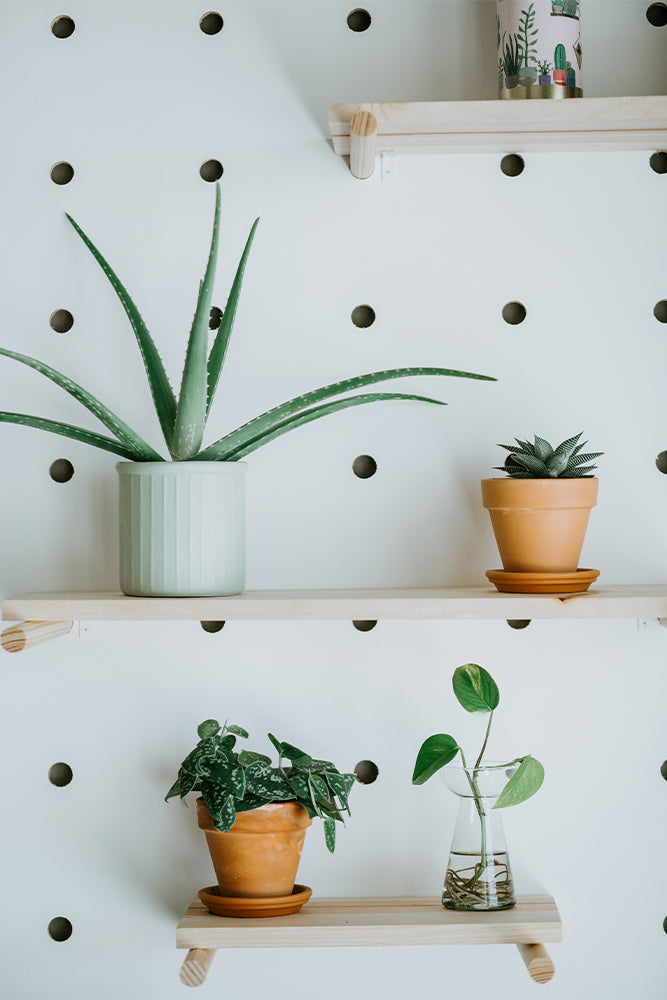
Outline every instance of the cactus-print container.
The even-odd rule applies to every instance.
[[[580,23],[580,0],[497,0],[497,50],[499,94],[501,99],[556,99],[582,97],[582,53]]]

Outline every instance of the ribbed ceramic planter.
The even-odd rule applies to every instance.
[[[497,27],[499,96],[503,99],[552,99],[583,97],[582,80],[582,54],[580,20],[580,0],[497,0]]]
[[[293,890],[306,832],[312,821],[304,807],[296,802],[273,803],[237,814],[232,830],[221,832],[216,830],[202,798],[197,800],[198,825],[205,833],[221,897],[276,897],[289,895]]]
[[[120,550],[120,586],[123,593],[132,596],[222,596],[241,592],[245,584],[245,462],[166,462],[144,463],[122,462],[116,465],[119,476]]]
[[[573,479],[515,479],[508,477],[481,480],[483,506],[488,509],[504,570],[512,572],[571,573],[576,572],[591,509],[597,501],[598,479],[593,477]]]

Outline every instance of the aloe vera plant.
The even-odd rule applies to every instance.
[[[152,336],[130,295],[102,254],[74,219],[67,214],[69,221],[101,267],[124,308],[139,346],[155,408],[171,459],[175,461],[236,461],[284,433],[339,410],[368,403],[389,400],[415,400],[444,406],[444,401],[413,393],[378,392],[344,395],[380,382],[411,376],[449,376],[496,381],[488,376],[437,367],[401,367],[348,378],[300,395],[258,416],[202,449],[204,430],[223,367],[233,326],[247,262],[259,220],[254,222],[241,257],[212,347],[208,349],[209,321],[218,248],[220,221],[220,188],[217,184],[213,232],[205,274],[201,283],[194,317],[188,341],[179,395],[175,394]],[[18,352],[0,348],[0,354],[34,369],[70,394],[104,424],[113,437],[70,424],[21,413],[0,411],[0,422],[12,423],[49,431],[114,453],[129,461],[158,462],[166,460],[154,448],[91,393],[59,371],[40,361]]]

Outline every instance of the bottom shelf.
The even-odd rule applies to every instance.
[[[561,921],[554,899],[548,896],[525,896],[519,898],[515,907],[498,912],[460,912],[445,909],[437,898],[341,898],[311,899],[298,914],[265,918],[231,918],[212,915],[198,898],[192,902],[176,929],[176,947],[190,949],[181,969],[181,982],[194,987],[203,983],[216,950],[221,948],[314,947],[354,947],[463,944],[517,944],[533,980],[544,983],[553,977],[554,967],[543,945],[563,939]]]

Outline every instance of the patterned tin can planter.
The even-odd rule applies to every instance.
[[[582,97],[582,55],[580,21],[580,0],[497,0],[497,27],[499,95],[501,99],[556,99]]]

